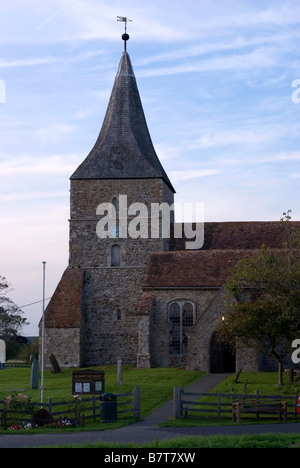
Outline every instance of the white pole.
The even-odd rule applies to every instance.
[[[44,380],[44,348],[45,328],[45,316],[44,318],[45,312],[45,271],[46,263],[44,260],[43,265],[43,305],[42,326],[42,353],[41,378],[41,408],[43,408],[43,400]]]

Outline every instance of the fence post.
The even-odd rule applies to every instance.
[[[6,430],[7,428],[7,417],[6,412],[3,412],[1,420],[3,429]]]
[[[297,409],[298,401],[298,397],[297,393],[295,393],[294,404],[294,418],[297,419],[298,412]]]
[[[94,394],[92,398],[93,408],[93,422],[97,421],[96,420],[96,397]]]
[[[135,387],[133,393],[133,414],[134,418],[139,419],[140,419],[140,387]]]
[[[51,415],[52,413],[52,400],[50,397],[48,400],[48,411]]]
[[[218,392],[218,408],[217,406],[218,410],[218,419],[221,419],[221,392]]]
[[[181,387],[174,387],[173,392],[173,417],[174,419],[178,419],[181,418]]]

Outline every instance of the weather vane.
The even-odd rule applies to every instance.
[[[126,53],[126,46],[127,42],[129,39],[129,35],[127,33],[127,24],[128,22],[132,22],[132,20],[126,17],[118,16],[117,17],[117,21],[120,22],[124,22],[125,24],[125,34],[122,35],[122,39],[123,39],[125,43],[124,48]]]

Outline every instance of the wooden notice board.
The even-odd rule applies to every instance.
[[[105,371],[97,371],[88,369],[83,371],[73,371],[72,376],[72,394],[101,394],[105,393]]]

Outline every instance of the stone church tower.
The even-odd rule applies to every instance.
[[[147,126],[132,65],[125,46],[129,36],[124,35],[125,47],[119,66],[102,128],[93,149],[71,177],[71,190],[69,263],[45,312],[45,339],[44,346],[46,367],[50,366],[49,355],[54,353],[61,367],[79,367],[110,364],[115,364],[118,357],[122,357],[125,363],[145,367],[183,367],[210,372],[231,372],[241,368],[245,371],[264,370],[271,367],[258,353],[237,346],[234,354],[218,342],[216,331],[226,310],[224,287],[231,270],[239,260],[259,249],[263,244],[273,249],[282,249],[282,226],[280,222],[252,222],[204,223],[204,244],[191,250],[186,245],[186,238],[175,235],[182,226],[176,225],[171,216],[171,237],[152,231],[152,206],[164,204],[169,207],[173,204],[175,191],[156,154]],[[118,221],[99,235],[99,226],[106,214],[102,204],[109,204]],[[134,236],[126,234],[133,222],[136,228]],[[155,215],[161,226],[161,211]],[[292,222],[295,228],[300,229],[300,222]]]
[[[126,363],[149,362],[147,352],[138,353],[139,336],[141,291],[150,253],[166,250],[166,240],[159,238],[120,238],[117,231],[105,239],[97,237],[96,229],[100,218],[96,215],[98,206],[103,203],[110,203],[115,207],[120,223],[119,196],[126,196],[128,207],[134,203],[144,203],[150,209],[151,203],[167,203],[172,206],[175,191],[156,154],[147,126],[133,69],[125,43],[125,49],[120,62],[103,125],[93,149],[71,177],[71,191],[69,264],[45,312],[45,363],[49,365],[48,357],[53,351],[62,367],[102,365],[115,363],[118,356],[122,357]]]

